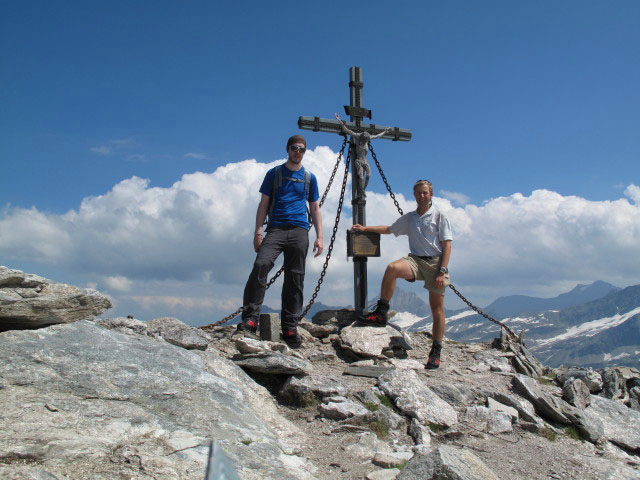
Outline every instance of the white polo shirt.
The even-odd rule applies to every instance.
[[[432,204],[428,211],[421,216],[415,211],[410,212],[402,216],[389,227],[390,231],[396,236],[403,235],[408,235],[409,241],[410,252],[415,255],[420,256],[438,256],[442,254],[442,241],[453,239],[451,225],[446,215],[440,211]]]

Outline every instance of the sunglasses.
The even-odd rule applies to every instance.
[[[299,152],[304,153],[306,150],[306,148],[301,146],[293,145],[291,147],[290,145],[290,150],[294,152]]]

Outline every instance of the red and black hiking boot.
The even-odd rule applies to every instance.
[[[257,325],[253,320],[243,321],[237,325],[236,333],[241,334],[253,338],[258,338],[257,333]]]
[[[382,327],[386,326],[387,322],[386,315],[375,310],[375,311],[368,314],[361,321],[366,324],[372,326],[378,326]]]
[[[440,358],[442,346],[441,343],[433,342],[431,350],[429,354],[428,361],[425,366],[426,369],[435,369],[439,368],[440,364]]]
[[[302,337],[297,333],[297,329],[293,328],[292,329],[288,329],[284,331],[282,336],[284,341],[289,347],[294,349],[298,348],[302,345],[303,341]]]

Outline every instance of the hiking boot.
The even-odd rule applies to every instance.
[[[288,329],[284,331],[282,336],[284,341],[289,347],[294,349],[298,348],[302,345],[303,341],[302,337],[297,333],[297,329],[293,328],[294,329]]]
[[[382,327],[386,326],[387,322],[386,315],[381,313],[376,310],[376,311],[370,313],[364,317],[361,321],[366,324],[373,326],[378,326]]]
[[[439,368],[440,364],[440,358],[442,346],[440,343],[434,342],[432,346],[431,350],[429,354],[428,361],[425,366],[426,369],[435,369]]]
[[[257,331],[257,327],[256,323],[252,320],[244,321],[238,324],[236,330],[235,334],[241,334],[250,338],[258,339]]]

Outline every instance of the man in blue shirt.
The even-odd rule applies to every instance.
[[[310,228],[309,217],[310,216],[317,236],[312,248],[317,258],[323,251],[322,219],[318,201],[319,196],[316,176],[304,170],[302,161],[306,148],[306,140],[301,135],[294,135],[288,139],[287,148],[288,157],[287,162],[268,171],[260,188],[261,199],[257,210],[253,245],[257,255],[244,291],[242,321],[238,326],[239,331],[257,332],[260,310],[264,298],[268,274],[273,267],[278,256],[284,252],[284,280],[282,292],[282,305],[281,318],[283,338],[289,346],[298,347],[303,342],[297,331],[297,320],[302,310],[305,268],[305,262],[309,244],[308,233]],[[267,235],[263,236],[263,226],[268,214]],[[309,215],[307,209],[307,201],[309,205]]]

